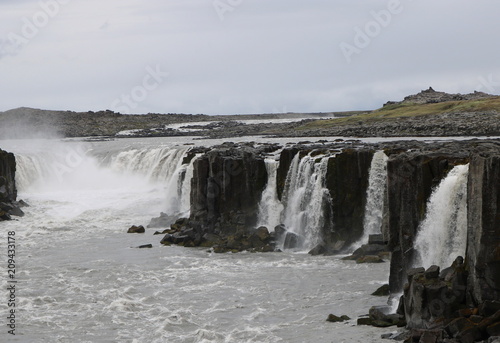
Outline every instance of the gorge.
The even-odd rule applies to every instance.
[[[391,254],[389,284],[392,295],[404,293],[406,327],[416,329],[435,329],[438,322],[444,329],[453,319],[466,317],[453,314],[455,310],[481,309],[483,318],[493,318],[500,294],[500,204],[500,142],[496,140],[447,141],[443,142],[403,141],[372,143],[357,141],[324,141],[292,144],[248,142],[244,143],[225,143],[207,147],[192,147],[180,146],[131,149],[109,153],[91,149],[81,155],[108,169],[140,174],[147,179],[164,185],[167,196],[163,214],[150,226],[170,229],[162,241],[167,245],[200,246],[221,252],[246,250],[271,251],[275,249],[302,251],[314,250],[327,255],[348,253],[354,248],[367,243],[368,235],[380,233]],[[449,304],[455,308],[443,311],[439,317],[429,309],[433,300],[440,299],[441,293],[432,293],[428,284],[418,287],[420,271],[411,268],[436,264],[444,271],[459,253],[464,254],[463,297]],[[0,157],[0,203],[11,204],[17,199],[14,177],[17,168],[16,181],[25,189],[38,178],[51,172],[41,159],[19,154],[16,167],[13,154],[1,152]],[[479,341],[497,335],[498,317],[483,328],[475,324],[472,337],[459,330],[453,331],[459,342]],[[453,290],[454,285],[443,283],[438,290]],[[422,259],[432,255],[445,255],[446,259]],[[443,206],[443,201],[454,197],[455,201]],[[433,234],[443,234],[439,240]]]

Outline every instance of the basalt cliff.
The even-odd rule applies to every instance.
[[[393,297],[402,295],[397,313],[389,314],[383,309],[373,309],[366,321],[377,326],[404,325],[410,330],[406,342],[481,342],[500,335],[500,140],[481,140],[434,142],[405,141],[369,144],[356,141],[322,141],[293,144],[228,143],[208,148],[193,148],[187,151],[182,162],[192,168],[192,178],[188,178],[184,167],[179,180],[190,184],[190,215],[186,218],[176,218],[167,213],[152,221],[151,227],[165,227],[161,242],[166,245],[175,244],[191,247],[204,247],[220,253],[243,251],[270,252],[282,249],[308,249],[310,253],[331,255],[353,253],[349,257],[360,263],[390,261],[389,289]],[[417,239],[428,213],[430,200],[438,187],[460,166],[467,166],[465,189],[466,214],[454,210],[449,219],[465,230],[462,256],[451,256],[452,265],[435,265],[419,268]],[[15,157],[11,154],[0,151],[0,202],[2,219],[11,219],[13,215],[23,215],[16,200],[15,175]],[[368,241],[359,241],[366,233],[366,215],[372,184],[374,161],[380,165],[379,196],[375,202],[379,210],[378,232],[372,232]],[[439,252],[446,252],[450,245],[444,240]],[[138,228],[136,232],[145,232],[144,228]]]
[[[500,297],[500,143],[497,139],[424,143],[414,141],[372,144],[364,144],[354,141],[331,143],[321,142],[282,146],[267,144],[235,144],[229,143],[206,150],[193,161],[194,172],[191,182],[191,213],[189,218],[177,220],[162,240],[164,244],[211,247],[217,252],[249,250],[258,251],[272,251],[278,249],[308,248],[313,253],[333,254],[344,253],[356,248],[354,260],[365,254],[379,262],[387,258],[383,251],[391,252],[389,287],[393,296],[401,293],[398,324],[403,323],[412,330],[408,342],[417,342],[423,337],[434,337],[434,342],[467,342],[482,341],[499,334]],[[453,265],[432,266],[427,269],[418,268],[416,237],[425,218],[429,200],[434,191],[455,166],[468,165],[466,204],[465,243],[464,256],[451,256],[455,261]],[[363,236],[370,171],[374,156],[377,151],[383,151],[387,157],[380,232],[372,245],[357,241]],[[280,221],[277,226],[267,227],[260,225],[263,195],[269,187],[270,179],[276,194],[276,201],[282,204]],[[276,169],[269,168],[269,159],[276,161]],[[352,246],[356,241],[362,246]]]
[[[12,216],[23,216],[24,214],[20,208],[23,203],[16,202],[17,192],[15,181],[16,164],[14,154],[0,150],[0,221],[12,219]]]

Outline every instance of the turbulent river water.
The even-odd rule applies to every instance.
[[[147,229],[145,234],[126,234],[131,225],[148,224],[149,220],[169,208],[186,212],[186,189],[177,187],[174,172],[166,167],[176,164],[179,158],[168,151],[188,149],[192,143],[207,145],[222,141],[191,141],[184,137],[182,142],[174,139],[128,139],[96,142],[64,141],[5,141],[0,143],[2,149],[17,153],[19,196],[32,206],[25,208],[26,216],[17,220],[0,224],[4,233],[0,250],[6,251],[6,231],[16,231],[17,320],[16,336],[7,335],[6,325],[0,333],[0,342],[280,342],[385,342],[379,336],[392,330],[355,325],[357,317],[366,314],[371,305],[385,305],[386,298],[373,297],[369,294],[388,280],[388,263],[369,265],[340,260],[339,256],[311,256],[303,252],[215,254],[204,249],[160,246],[161,236],[153,236],[154,229]],[[352,320],[342,323],[325,322],[329,313],[350,316]],[[1,317],[6,317],[8,309],[5,301],[0,304]],[[6,300],[7,278],[1,279],[2,294]],[[142,244],[153,244],[153,249],[135,249]],[[168,165],[158,165],[169,158]]]

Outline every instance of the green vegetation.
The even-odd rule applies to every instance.
[[[373,122],[420,116],[435,115],[447,113],[482,112],[489,112],[491,111],[500,112],[500,97],[495,97],[477,100],[459,101],[450,101],[438,103],[419,104],[411,103],[403,103],[387,105],[377,110],[369,112],[365,112],[357,115],[335,119],[313,121],[297,128],[299,130],[306,130],[324,128],[328,128],[336,126],[365,123],[369,123]]]

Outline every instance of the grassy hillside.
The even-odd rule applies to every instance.
[[[368,123],[372,122],[389,121],[399,118],[404,118],[434,115],[449,113],[482,112],[496,112],[500,113],[500,96],[485,99],[461,101],[450,101],[438,103],[420,104],[406,103],[402,103],[384,106],[384,107],[374,111],[348,117],[328,120],[320,120],[308,123],[296,129],[300,130],[305,130],[323,128],[327,128],[344,125],[355,124],[362,122]]]

